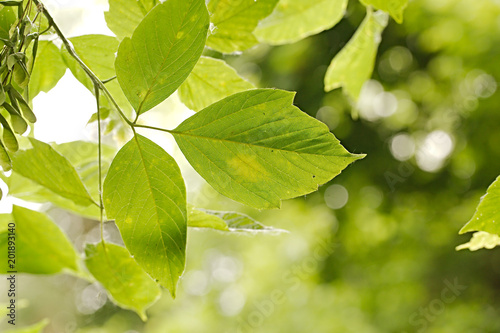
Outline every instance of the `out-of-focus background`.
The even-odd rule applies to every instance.
[[[458,235],[459,230],[473,214],[480,197],[500,172],[500,97],[497,86],[500,75],[500,0],[416,0],[410,2],[401,25],[391,20],[383,35],[372,80],[365,85],[355,113],[340,90],[324,94],[323,77],[332,58],[350,38],[364,16],[364,7],[351,0],[345,18],[332,29],[294,44],[277,47],[259,46],[239,56],[224,57],[240,74],[258,85],[297,91],[295,103],[304,111],[324,122],[349,151],[368,154],[314,194],[285,202],[279,211],[254,211],[224,198],[202,183],[185,163],[181,163],[188,185],[190,201],[204,208],[243,211],[267,225],[289,230],[285,235],[234,235],[212,231],[189,230],[187,265],[175,302],[165,290],[163,296],[148,312],[149,320],[144,324],[134,312],[121,309],[111,303],[100,286],[71,276],[21,276],[18,288],[27,306],[18,312],[19,324],[30,324],[48,317],[51,322],[44,332],[113,333],[208,332],[500,332],[500,254],[498,250],[456,251],[455,247],[469,240],[470,235]],[[35,112],[40,119],[35,134],[41,140],[63,142],[79,139],[94,140],[95,128],[82,129],[94,110],[92,96],[68,72],[54,90],[34,99]],[[108,33],[102,13],[108,5],[102,0],[87,1],[53,0],[48,3],[55,17],[69,36],[91,33]],[[60,210],[51,210],[51,214],[81,250],[84,242],[98,241],[98,222],[78,218]],[[175,96],[151,113],[150,118],[172,127],[191,113],[181,107]],[[177,149],[165,135],[154,137],[178,157]],[[117,231],[109,224],[106,229],[109,239],[118,239]]]

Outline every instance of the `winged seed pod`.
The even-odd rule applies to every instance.
[[[29,105],[22,96],[16,89],[11,86],[7,87],[8,94],[10,99],[13,104],[18,102],[19,106],[17,106],[17,110],[22,112],[22,115],[31,123],[35,123],[37,119],[35,115]]]
[[[20,113],[13,107],[9,104],[5,102],[2,106],[8,111],[11,117],[11,124],[15,132],[19,134],[23,134],[27,129],[28,126],[26,122],[22,117]]]
[[[4,117],[0,114],[0,123],[2,124],[3,128],[3,141],[5,145],[9,151],[16,152],[19,148],[19,146],[16,137],[9,124]]]
[[[1,140],[0,142],[0,165],[3,169],[4,172],[10,171],[12,168],[12,163],[10,158]]]

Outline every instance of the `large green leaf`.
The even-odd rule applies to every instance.
[[[155,0],[109,0],[109,10],[105,14],[105,19],[110,30],[114,32],[117,37],[121,40],[126,37],[131,37],[136,27],[137,27],[144,17],[159,1]]]
[[[381,35],[388,21],[388,15],[383,12],[379,12],[373,13],[369,10],[364,20],[354,35],[351,39],[334,58],[327,70],[325,77],[325,91],[330,91],[339,87],[343,87],[345,93],[349,95],[352,99],[357,100],[364,82],[370,78],[373,70],[378,46],[381,40]]]
[[[170,0],[156,6],[143,20],[134,32],[132,38],[125,38],[120,44],[115,64],[118,81],[127,98],[138,114],[145,112],[169,97],[182,83],[187,77],[196,64],[204,48],[209,24],[209,19],[204,0]]]
[[[295,42],[309,36],[331,28],[341,20],[345,12],[348,0],[318,0],[314,1],[308,0],[280,0],[273,13],[259,23],[254,33],[260,41],[275,45],[290,43]]]
[[[53,149],[50,145],[30,137],[32,148],[27,150],[21,150],[13,155],[12,160],[13,170],[23,176],[41,185],[55,193],[65,198],[69,199],[82,206],[87,206],[94,203],[92,199],[75,169],[68,160]]]
[[[184,269],[187,226],[186,197],[184,181],[175,160],[160,147],[148,139],[136,134],[118,153],[112,163],[104,183],[104,203],[108,218],[114,218],[127,248],[141,267],[170,291],[174,297],[178,280]]]
[[[184,104],[194,111],[198,111],[217,101],[235,93],[254,88],[252,84],[240,77],[234,69],[221,60],[205,57],[201,57],[199,61],[189,76],[179,89],[179,97]]]
[[[44,214],[17,206],[13,207],[12,217],[15,222],[16,246],[16,256],[15,269],[19,272],[38,274],[51,274],[58,273],[64,269],[68,269],[77,272],[79,256],[70,241],[57,225],[49,218]],[[7,254],[7,239],[8,231],[4,230],[0,235],[0,251]],[[0,270],[2,274],[11,269],[7,267],[7,260],[0,261]]]
[[[253,32],[260,20],[271,14],[278,1],[279,0],[211,0],[207,6],[211,14],[210,20],[215,26],[214,30],[207,40],[207,45],[216,50],[225,53],[230,53],[245,50],[257,44],[258,41]]]
[[[282,200],[314,192],[318,187],[340,173],[347,165],[364,156],[349,154],[329,131],[327,126],[304,113],[292,105],[294,93],[271,89],[255,89],[232,95],[210,106],[184,121],[173,133],[180,148],[190,163],[202,177],[220,193],[232,199],[257,208],[279,208]]]
[[[237,212],[215,211],[198,208],[188,205],[188,226],[198,228],[210,228],[222,231],[258,233],[264,232],[267,233],[277,233],[286,232],[283,230],[266,226],[246,215]]]
[[[406,8],[408,4],[408,0],[360,0],[366,6],[373,6],[378,9],[382,10],[389,13],[394,19],[397,23],[402,23],[403,19],[403,12],[405,8]]]
[[[121,307],[133,310],[145,321],[147,317],[144,311],[161,296],[160,288],[136,262],[125,248],[118,245],[107,243],[104,248],[102,243],[98,244],[87,244],[85,250],[86,256],[85,261],[86,266],[90,272],[106,289],[115,303]]]
[[[468,250],[472,251],[476,251],[483,248],[487,249],[491,249],[495,247],[500,245],[500,236],[483,231],[478,231],[473,234],[471,240],[468,242],[460,245],[456,247],[456,250],[470,249]]]
[[[474,215],[471,219],[460,231],[461,234],[471,231],[485,231],[492,234],[500,235],[500,175],[490,186],[487,191],[486,195],[482,197]]]
[[[56,45],[50,41],[39,41],[38,46],[38,50],[32,74],[31,75],[29,84],[30,98],[37,96],[40,91],[47,92],[53,88],[65,73],[67,67],[62,58],[60,51]]]

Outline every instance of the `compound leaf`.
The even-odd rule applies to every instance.
[[[321,0],[317,1],[303,0],[281,0],[271,15],[260,21],[254,33],[261,42],[276,45],[296,42],[304,38],[318,33],[331,28],[341,20],[344,15],[347,5],[348,0]]]
[[[198,111],[217,101],[235,93],[255,88],[252,84],[239,76],[235,70],[223,61],[207,57],[201,57],[189,76],[179,89],[178,93],[181,101],[193,111]]]
[[[161,294],[160,288],[138,264],[125,248],[118,245],[107,243],[104,248],[102,243],[97,244],[87,244],[85,250],[86,257],[85,262],[86,266],[92,275],[102,284],[116,304],[123,308],[131,309],[137,313],[144,322],[147,318],[144,311],[157,300]]]
[[[328,181],[341,172],[347,165],[364,156],[350,154],[329,131],[327,126],[304,113],[293,105],[294,93],[271,89],[256,89],[235,94],[215,103],[187,119],[172,132],[180,148],[190,163],[201,176],[220,193],[232,199],[257,208],[279,208],[282,200],[304,195],[317,190],[318,186]]]
[[[186,199],[186,193],[183,179],[175,160],[160,147],[145,137],[136,134],[129,142],[120,149],[113,161],[104,182],[104,203],[108,218],[114,218],[127,248],[141,267],[151,276],[161,284],[167,288],[174,297],[177,282],[184,269],[187,226]]]
[[[138,115],[149,110],[170,96],[182,83],[186,79],[200,57],[204,47],[209,24],[209,19],[207,9],[203,0],[168,0],[152,9],[135,30],[131,38],[125,38],[120,44],[115,65],[117,77],[120,85],[126,96]]]

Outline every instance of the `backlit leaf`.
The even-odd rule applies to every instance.
[[[347,165],[364,156],[350,154],[329,131],[327,126],[304,113],[293,105],[294,93],[270,89],[256,89],[235,94],[213,104],[184,121],[173,133],[180,148],[190,163],[201,176],[220,193],[232,199],[257,208],[279,208],[282,200],[304,195],[317,190],[318,186],[328,181],[340,173]]]
[[[77,204],[84,206],[88,206],[94,202],[82,182],[82,181],[74,168],[67,159],[55,151],[50,145],[30,137],[32,148],[25,150],[21,150],[12,155],[13,170],[26,178],[30,179],[57,194],[73,201]]]
[[[278,1],[279,0],[211,0],[207,6],[211,14],[210,20],[215,26],[214,30],[207,40],[207,45],[216,50],[225,53],[232,53],[236,51],[243,51],[257,44],[258,41],[253,32],[260,20],[271,14]]]
[[[50,41],[41,40],[38,44],[38,50],[30,80],[29,85],[30,98],[37,96],[40,91],[47,92],[53,88],[65,73],[67,67],[62,58],[61,53],[57,46]]]
[[[147,320],[145,310],[157,300],[161,294],[160,288],[136,262],[125,248],[114,244],[107,243],[104,248],[102,243],[97,244],[87,244],[85,250],[86,257],[85,262],[86,266],[92,275],[102,284],[116,304],[123,308],[130,309],[138,313],[142,320]]]
[[[48,217],[44,214],[14,205],[12,213],[12,218],[15,222],[16,242],[16,255],[15,270],[26,273],[39,274],[52,274],[61,272],[64,268],[74,271],[78,271],[78,254],[67,237],[55,223]],[[4,230],[0,235],[0,251],[7,254],[7,237],[8,231]],[[2,274],[11,269],[7,267],[7,260],[2,260],[0,264]]]
[[[109,10],[105,14],[105,19],[110,30],[114,32],[117,37],[121,40],[126,37],[131,37],[136,27],[137,27],[144,17],[159,1],[155,0],[109,0]]]
[[[359,96],[362,86],[371,76],[373,69],[378,46],[381,40],[381,35],[388,21],[388,16],[384,12],[380,12],[373,13],[369,10],[364,20],[352,38],[333,59],[325,75],[325,91],[330,91],[339,87],[343,87],[345,93],[356,101]]]
[[[187,226],[186,199],[186,193],[183,179],[175,160],[160,147],[148,139],[136,134],[117,154],[112,163],[104,183],[104,203],[108,218],[114,218],[127,248],[141,267],[151,276],[161,284],[167,288],[174,297],[178,280],[184,269]]]
[[[184,104],[194,111],[198,111],[217,101],[235,93],[254,88],[252,84],[240,77],[234,69],[221,60],[205,57],[201,57],[199,61],[189,76],[179,89],[179,97]]]
[[[389,13],[394,19],[397,23],[402,23],[403,19],[403,12],[405,8],[406,8],[408,4],[408,0],[360,0],[366,6],[373,6],[378,9]]]
[[[500,175],[490,186],[487,191],[486,195],[482,197],[474,215],[471,219],[460,231],[461,234],[471,231],[485,231],[492,234],[500,235],[500,207],[499,203],[500,201]]]
[[[341,20],[344,15],[347,5],[348,0],[319,0],[315,1],[305,0],[280,0],[272,14],[260,22],[254,33],[260,41],[275,45],[295,42],[309,36],[331,28]]]
[[[121,87],[137,114],[140,114],[147,111],[167,98],[182,84],[196,64],[204,48],[209,22],[208,14],[204,0],[170,0],[156,6],[144,19],[133,33],[132,38],[125,38],[120,44],[115,65],[117,77]]]

